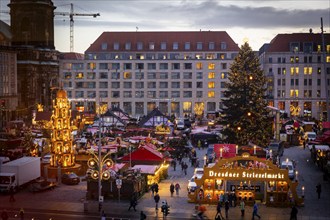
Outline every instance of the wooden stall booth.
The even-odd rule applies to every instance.
[[[214,204],[230,195],[236,197],[236,202],[239,203],[240,199],[243,199],[247,205],[251,204],[252,205],[255,200],[259,200],[269,206],[289,206],[294,202],[298,205],[303,205],[303,196],[298,198],[297,191],[298,181],[291,181],[289,178],[287,169],[280,169],[270,161],[244,153],[243,155],[227,159],[222,159],[210,167],[204,167],[204,176],[200,179],[196,179],[197,189],[195,192],[188,194],[188,202],[198,203],[201,202],[203,203]]]

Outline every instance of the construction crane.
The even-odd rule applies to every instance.
[[[70,52],[73,52],[74,48],[74,22],[73,17],[76,16],[93,16],[94,18],[101,15],[98,13],[88,13],[90,14],[84,13],[74,13],[73,5],[72,3],[70,4],[71,8],[70,12],[54,12],[54,16],[55,15],[69,16],[70,18]]]

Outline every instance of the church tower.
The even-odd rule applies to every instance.
[[[32,118],[32,110],[36,109],[37,104],[42,104],[46,110],[51,108],[51,99],[55,97],[55,93],[54,88],[58,87],[59,59],[59,53],[55,50],[54,41],[54,10],[56,8],[51,0],[11,0],[8,5],[10,8],[11,23],[12,45],[17,52],[17,79],[18,101],[18,110],[17,108],[18,117],[22,117],[28,115],[28,119]]]
[[[10,7],[11,25],[11,29],[13,37],[12,40],[12,45],[17,45],[32,46],[45,48],[50,49],[54,49],[54,12],[55,8],[51,0],[12,0],[8,6]]]

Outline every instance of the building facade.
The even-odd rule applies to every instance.
[[[51,0],[28,0],[24,1],[16,0],[11,0],[8,5],[10,8],[11,31],[12,37],[11,42],[12,48],[16,50],[17,54],[17,81],[18,107],[16,111],[19,117],[32,116],[31,111],[36,108],[37,104],[42,104],[47,110],[51,105],[51,100],[52,88],[58,85],[58,51],[55,50],[54,43],[54,26],[53,21],[55,8]]]
[[[268,78],[267,93],[271,105],[285,112],[290,116],[296,116],[326,120],[327,104],[327,92],[329,98],[330,92],[330,34],[324,34],[324,46],[325,50],[323,50],[323,43],[321,34],[315,34],[311,32],[308,33],[278,34],[269,44],[265,44],[260,50],[260,60],[262,68]]]
[[[5,127],[7,122],[14,119],[15,115],[15,111],[18,103],[17,102],[17,54],[15,50],[11,46],[11,37],[10,26],[0,20],[0,82],[0,131]]]
[[[195,115],[194,108],[202,106],[204,115],[208,113],[213,113],[221,108],[221,100],[230,66],[238,52],[239,47],[225,31],[200,31],[198,32],[104,32],[99,37],[85,52],[83,60],[78,56],[67,55],[63,54],[63,59],[60,59],[60,79],[74,108],[84,111],[94,111],[99,102],[118,107],[134,117],[146,115],[157,107],[166,115],[175,115],[179,117],[186,115]]]

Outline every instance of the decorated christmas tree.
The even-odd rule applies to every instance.
[[[252,143],[262,147],[267,145],[271,136],[271,121],[269,118],[269,113],[267,107],[267,102],[265,98],[266,84],[266,78],[262,70],[261,71],[259,60],[247,42],[241,48],[232,65],[228,77],[229,81],[226,85],[226,90],[224,93],[223,107],[221,110],[222,116],[222,120],[221,122],[224,127],[223,134],[226,138],[225,142],[241,145],[248,145],[248,143]]]

